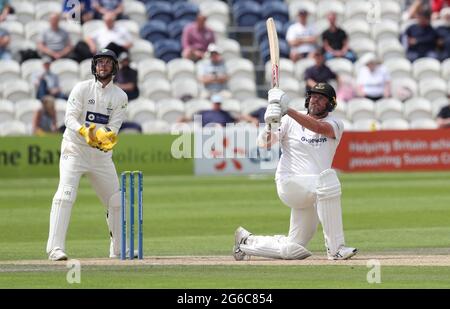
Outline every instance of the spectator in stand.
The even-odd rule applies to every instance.
[[[125,52],[120,54],[118,59],[120,67],[114,79],[114,81],[118,87],[120,87],[127,95],[129,101],[133,100],[139,97],[138,78],[138,72],[129,66],[130,62],[129,54]]]
[[[431,3],[432,19],[439,19],[441,10],[445,8],[450,7],[450,0],[432,0],[430,1]]]
[[[41,99],[45,96],[49,95],[58,98],[67,99],[68,97],[62,93],[59,84],[59,76],[50,71],[50,66],[53,60],[47,56],[43,58],[43,62],[44,72],[33,75],[33,83],[37,89],[36,94],[37,99]]]
[[[0,0],[0,23],[6,20],[8,16],[11,12],[11,9],[10,0]]]
[[[329,22],[329,28],[322,33],[323,46],[326,52],[325,55],[325,59],[327,60],[338,57],[342,57],[354,62],[356,61],[356,56],[354,52],[349,48],[349,40],[347,35],[344,30],[337,26],[336,22],[337,18],[337,14],[334,12],[330,12],[327,17]]]
[[[197,61],[204,58],[205,53],[210,43],[215,43],[215,37],[214,33],[210,28],[206,26],[206,21],[207,17],[203,15],[200,11],[197,16],[195,21],[185,26],[183,30],[182,37],[182,54],[183,58],[187,58],[193,61]]]
[[[0,60],[9,60],[13,58],[9,49],[9,44],[11,40],[11,38],[8,31],[0,27]]]
[[[229,79],[229,75],[227,74],[227,70],[222,56],[222,52],[216,44],[212,43],[208,45],[207,55],[205,61],[203,61],[199,67],[199,78],[204,87],[204,89],[201,96],[204,98],[210,98],[214,94],[220,94],[222,97],[229,98],[231,97],[231,93],[228,89],[227,83]]]
[[[431,15],[429,11],[423,11],[418,14],[418,23],[414,24],[407,28],[405,33],[406,37],[406,42],[407,46],[406,57],[412,62],[418,58],[427,57],[438,58],[436,50],[437,45],[438,33],[434,30],[430,24],[430,19]]]
[[[450,128],[450,94],[448,94],[447,97],[449,100],[449,104],[443,107],[442,107],[437,116],[437,124],[439,128]]]
[[[41,56],[48,56],[55,60],[62,58],[68,57],[72,51],[73,47],[68,32],[59,27],[60,13],[51,13],[49,20],[50,24],[50,28],[42,31],[39,39],[37,44],[37,48]]]
[[[82,24],[94,18],[94,12],[91,5],[91,0],[79,0],[75,1],[71,0],[64,0],[63,5],[63,16],[66,20],[79,22]]]
[[[437,28],[436,31],[438,35],[438,39],[437,43],[439,50],[439,58],[442,62],[443,61],[449,58],[450,58],[450,7],[448,7],[441,10],[441,18],[445,23]]]
[[[259,126],[261,124],[265,123],[265,121],[264,117],[267,107],[261,107],[247,115],[242,115],[242,119],[247,121],[255,125],[255,126]]]
[[[119,19],[123,19],[127,16],[123,15],[124,9],[124,5],[122,0],[93,0],[92,2],[92,6],[94,10],[94,18],[97,19],[103,19],[104,15],[111,13],[114,15],[116,20]]]
[[[367,98],[376,101],[382,98],[386,98],[390,97],[390,74],[384,66],[380,64],[380,62],[372,52],[368,54],[364,55],[365,59],[363,59],[364,66],[361,67],[358,73],[357,80],[357,92],[358,96]]]
[[[404,3],[402,18],[403,22],[412,19],[416,19],[420,11],[429,10],[431,10],[431,4],[430,0],[406,0]]]
[[[106,27],[98,30],[91,35],[86,38],[86,43],[87,43],[92,54],[96,54],[97,50],[106,49],[112,50],[114,52],[118,55],[123,52],[127,52],[133,45],[132,40],[133,40],[131,35],[126,29],[115,24],[116,19],[115,14],[111,13],[107,13],[102,17]]]
[[[57,123],[57,117],[54,104],[55,104],[54,98],[48,95],[41,98],[42,107],[36,111],[33,118],[32,129],[34,135],[43,136],[49,133],[54,133],[58,132]]]
[[[338,80],[338,76],[325,64],[324,51],[323,49],[317,49],[313,54],[314,59],[315,61],[315,65],[307,69],[304,74],[304,78],[306,83],[306,91],[308,91],[318,83],[326,82],[327,84],[331,80]]]
[[[289,27],[286,34],[286,39],[290,47],[290,59],[295,62],[303,58],[307,57],[311,57],[313,52],[317,49],[317,37],[314,30],[312,26],[307,25],[308,12],[304,9],[300,9],[298,13],[298,21],[290,26]]]

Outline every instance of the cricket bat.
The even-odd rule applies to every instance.
[[[277,33],[275,24],[274,20],[271,16],[266,22],[267,33],[269,42],[270,54],[270,58],[272,71],[271,78],[271,84],[272,88],[279,88],[279,46]],[[268,134],[267,139],[267,144],[269,144],[270,134]],[[271,124],[269,124],[269,131],[271,131]],[[267,146],[268,150],[270,150],[270,146]]]

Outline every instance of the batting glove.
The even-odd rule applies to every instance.
[[[78,131],[85,139],[87,144],[93,147],[97,148],[98,146],[98,141],[96,136],[94,132],[96,125],[94,124],[89,124],[87,123],[81,127],[80,128]]]
[[[279,104],[279,105],[281,109],[281,116],[283,116],[287,113],[288,109],[288,105],[289,99],[285,92],[282,90],[278,88],[273,88],[268,91],[268,100],[269,106],[272,104]]]
[[[281,118],[281,108],[279,104],[273,103],[271,104],[269,104],[264,115],[264,119],[266,124],[268,124],[279,123]]]

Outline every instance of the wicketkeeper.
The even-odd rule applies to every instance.
[[[125,92],[115,85],[112,80],[118,69],[117,55],[111,50],[103,49],[92,58],[91,71],[96,78],[78,83],[71,92],[67,104],[65,119],[66,128],[61,145],[60,170],[60,179],[58,188],[53,200],[50,218],[50,225],[47,252],[51,261],[64,260],[68,258],[65,252],[65,241],[73,204],[75,202],[80,179],[83,174],[87,175],[94,189],[107,211],[107,220],[111,238],[110,257],[117,257],[120,252],[120,207],[121,203],[119,181],[112,158],[112,150],[117,142],[117,134],[125,117],[128,100]]]
[[[282,89],[274,88],[269,91],[268,98],[268,107],[265,114],[266,130],[259,135],[258,142],[262,148],[280,141],[282,154],[277,167],[275,180],[279,197],[284,204],[291,208],[290,226],[288,236],[281,235],[269,236],[255,236],[240,226],[235,233],[235,244],[233,253],[235,260],[242,260],[249,256],[260,256],[269,258],[290,259],[304,259],[312,254],[305,248],[316,232],[319,221],[322,225],[328,259],[337,260],[348,259],[357,253],[357,249],[345,246],[341,209],[341,186],[335,171],[331,167],[334,156],[344,130],[343,122],[333,117],[329,113],[333,111],[336,106],[336,93],[332,86],[326,83],[318,83],[308,91],[305,103],[307,115],[288,107],[288,100]],[[278,132],[274,133],[270,132],[268,124],[280,124]]]

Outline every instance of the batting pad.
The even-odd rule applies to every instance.
[[[50,253],[51,250],[57,247],[61,248],[64,252],[65,248],[65,241],[71,215],[72,206],[74,201],[76,197],[76,188],[71,186],[64,185],[59,187],[53,199],[51,212],[50,215],[50,221],[49,236],[47,244],[47,253]]]
[[[317,189],[317,195],[318,199],[317,204],[317,210],[319,219],[322,225],[326,245],[329,251],[329,254],[334,255],[345,242],[343,228],[341,206],[341,186],[335,171],[331,169],[327,169],[319,175],[319,181]]]
[[[311,253],[306,249],[300,245],[295,243],[289,242],[286,236],[282,235],[268,236],[255,236],[251,235],[247,241],[247,244],[241,244],[240,249],[246,254],[250,256],[257,256],[269,258],[290,260],[293,259],[303,259],[311,256]]]

